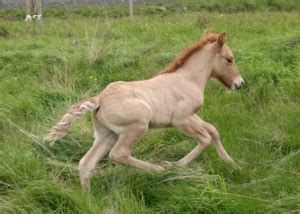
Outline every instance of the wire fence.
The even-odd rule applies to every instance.
[[[43,0],[42,2],[45,7],[57,6],[66,5],[72,5],[77,6],[75,5],[94,4],[99,4],[103,5],[114,4],[128,4],[128,0]],[[16,8],[25,7],[25,0],[0,0],[0,8]],[[178,2],[178,0],[133,0],[134,3],[156,3],[160,2],[163,3],[174,2]]]

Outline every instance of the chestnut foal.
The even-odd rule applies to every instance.
[[[163,165],[156,165],[136,158],[131,155],[132,148],[149,128],[174,127],[197,140],[198,144],[191,152],[174,164],[185,166],[193,160],[213,142],[221,159],[228,162],[234,163],[221,143],[219,135],[215,127],[201,119],[196,113],[203,104],[205,87],[210,77],[214,77],[232,90],[240,89],[244,82],[235,63],[232,52],[226,43],[226,34],[222,33],[218,35],[206,32],[203,38],[186,49],[164,70],[159,75],[147,80],[128,82],[119,81],[109,84],[100,95],[84,100],[71,108],[45,139],[54,141],[64,136],[68,131],[71,124],[75,119],[89,111],[93,111],[93,121],[95,133],[95,140],[92,146],[80,161],[79,168],[81,184],[83,188],[88,188],[91,175],[97,164],[105,155],[109,154],[109,158],[116,162],[149,171],[161,171],[171,163],[167,162]]]

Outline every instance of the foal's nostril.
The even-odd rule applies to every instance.
[[[245,82],[244,81],[243,79],[241,82],[241,86],[243,86]]]
[[[242,85],[243,84],[238,85],[240,84],[234,83],[236,89],[240,89]]]

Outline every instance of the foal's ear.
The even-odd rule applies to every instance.
[[[219,48],[222,48],[225,43],[227,38],[226,37],[226,33],[224,32],[222,32],[218,37],[217,43]]]

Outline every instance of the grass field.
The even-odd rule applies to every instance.
[[[23,19],[6,17],[0,20],[0,202],[0,213],[208,213],[300,213],[300,19],[299,10],[285,11],[260,11],[230,13],[195,11],[161,13],[137,16],[133,20],[123,16],[117,18],[106,16],[54,16],[56,9],[49,10],[50,17],[45,16],[43,34],[27,37]],[[90,114],[76,122],[67,136],[53,145],[43,144],[38,136],[43,136],[60,118],[69,107],[80,100],[97,94],[109,83],[118,80],[128,81],[149,78],[155,75],[162,69],[185,47],[199,38],[205,29],[228,33],[228,42],[235,54],[237,63],[247,85],[240,91],[231,93],[218,82],[211,80],[206,91],[204,108],[198,113],[202,118],[212,123],[218,128],[224,146],[242,169],[234,169],[220,161],[213,146],[205,152],[187,168],[172,168],[160,174],[153,175],[128,167],[116,164],[106,158],[99,164],[92,181],[90,194],[81,191],[76,165],[94,141]],[[195,141],[172,128],[149,131],[134,149],[134,156],[156,163],[165,160],[173,161],[181,158],[196,145]]]

